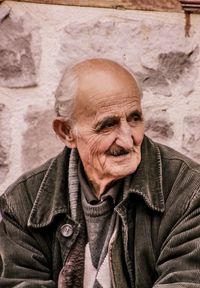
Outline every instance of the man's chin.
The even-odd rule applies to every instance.
[[[116,177],[116,180],[119,179],[123,178],[135,172],[136,171],[139,164],[137,163],[136,162],[134,166],[132,161],[131,165],[120,165],[120,167],[115,165],[112,166],[112,169],[110,169],[111,174],[115,177]]]

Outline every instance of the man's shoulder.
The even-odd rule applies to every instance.
[[[24,173],[13,183],[12,183],[0,197],[0,209],[2,214],[4,215],[8,213],[13,215],[13,217],[16,213],[18,217],[23,215],[23,218],[27,220],[25,215],[29,214],[32,208],[43,181],[45,181],[45,178],[49,171],[54,170],[56,174],[57,162],[61,162],[64,157],[64,151],[63,151],[54,157],[49,159],[44,163],[37,167],[29,171]]]
[[[153,142],[159,149],[162,161],[162,162],[166,163],[165,162],[173,166],[174,164],[176,167],[175,163],[180,164],[178,165],[183,167],[183,166],[190,171],[196,173],[200,175],[200,164],[196,161],[183,154],[183,153],[178,151],[171,147],[160,143],[154,142]]]
[[[182,168],[180,167],[184,168],[189,172],[194,173],[198,175],[199,178],[200,174],[200,163],[192,159],[180,152],[169,146],[157,142],[145,135],[143,149],[143,153],[144,153],[149,156],[144,159],[148,159],[150,161],[155,161],[150,165],[154,164],[160,166],[161,170],[167,170],[171,175],[171,173],[176,174]]]
[[[164,198],[165,208],[165,212],[170,211],[173,206],[177,209],[176,214],[179,210],[180,215],[190,206],[194,199],[196,199],[199,206],[200,200],[200,165],[196,162],[183,154],[168,146],[155,142],[150,139],[147,139],[147,144],[150,149],[150,153],[154,153],[158,156],[155,159],[152,154],[150,158],[156,161],[157,172],[160,174],[154,176],[160,181],[162,190],[162,194]],[[150,164],[153,165],[153,163]]]
[[[167,199],[169,194],[174,197],[178,199],[181,197],[182,202],[190,201],[194,194],[200,199],[200,164],[190,158],[170,147],[156,142],[152,142],[158,150],[160,155],[160,162],[162,179],[162,183],[165,200]]]
[[[1,196],[1,198],[8,197],[14,197],[16,193],[15,190],[16,192],[19,188],[23,187],[25,188],[21,190],[23,191],[28,190],[31,188],[33,188],[33,190],[37,189],[37,188],[40,184],[44,176],[52,162],[57,157],[55,157],[48,159],[48,160],[37,167],[25,172],[16,179],[6,190]]]

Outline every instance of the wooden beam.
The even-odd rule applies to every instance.
[[[180,0],[181,5],[183,9],[187,12],[192,12],[199,13],[200,11],[200,0]]]
[[[55,4],[62,5],[75,6],[96,7],[104,8],[125,9],[144,10],[157,11],[173,11],[180,12],[182,8],[181,7],[179,0],[170,0],[166,1],[160,0],[110,0],[102,0],[104,1],[96,0],[18,0],[16,1],[23,2],[29,2],[47,4]]]

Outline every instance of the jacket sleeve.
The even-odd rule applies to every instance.
[[[156,288],[195,288],[200,287],[200,193],[199,188],[193,195],[191,199],[187,201],[186,205],[182,206],[184,207],[182,215],[177,216],[177,212],[173,206],[178,206],[171,204],[172,208],[168,210],[170,210],[170,217],[176,218],[176,222],[172,229],[170,230],[168,235],[162,245],[159,256],[157,262],[157,270],[159,277],[153,287]],[[179,200],[179,207],[183,205]],[[167,225],[171,226],[170,225],[169,220]]]
[[[30,231],[27,227],[23,226],[17,218],[14,211],[9,208],[4,197],[3,206],[1,200],[1,207],[2,211],[1,215],[0,232],[0,285],[1,288],[7,288],[14,287],[18,288],[29,287],[29,288],[34,287],[34,288],[39,287],[56,287],[51,275],[50,266],[49,261],[46,256],[45,249],[46,248],[42,249],[41,241],[37,238],[35,234]],[[26,218],[26,215],[23,216]]]

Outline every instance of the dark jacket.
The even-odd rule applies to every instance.
[[[128,281],[128,287],[145,288],[153,287],[157,288],[200,287],[200,166],[172,149],[154,142],[145,137],[142,146],[142,160],[137,170],[130,178],[130,188],[125,199],[119,203],[115,209],[119,216],[120,222],[120,229],[118,236],[122,238],[123,247],[113,244],[110,255],[114,287],[126,287],[123,281],[123,275],[127,275]],[[69,201],[67,187],[67,177],[69,157],[69,149],[65,149],[61,154],[33,171],[25,174],[14,183],[0,198],[1,215],[3,219],[0,225],[0,287],[56,287],[59,273],[63,266],[73,244],[79,236],[80,223],[74,222],[70,217]],[[119,265],[122,258],[125,259],[123,265]]]

